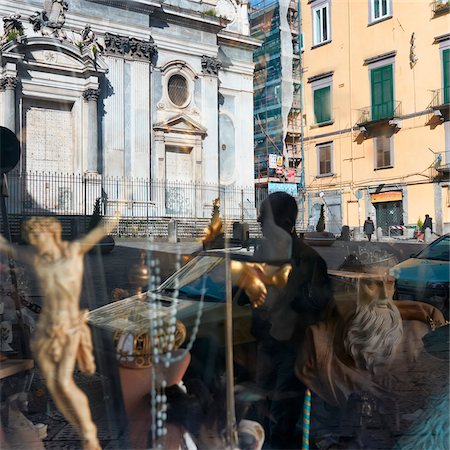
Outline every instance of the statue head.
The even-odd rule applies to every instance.
[[[398,309],[392,299],[394,284],[392,277],[384,274],[374,275],[361,281],[360,292],[356,311],[347,323],[344,336],[344,346],[346,351],[353,359],[358,368],[369,371],[373,373],[379,368],[386,365],[394,354],[402,338],[403,332],[402,318]]]
[[[261,224],[262,230],[264,235],[264,226],[267,221],[274,221],[275,224],[290,234],[295,226],[295,224],[298,212],[298,207],[295,198],[284,192],[276,192],[271,194],[265,199],[261,205],[260,212],[258,220]]]
[[[62,229],[61,224],[55,217],[34,217],[22,223],[21,230],[23,239],[28,243],[39,248],[45,247],[53,243],[60,244],[62,241]]]

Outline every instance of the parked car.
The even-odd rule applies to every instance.
[[[201,320],[198,336],[212,336],[224,345],[225,327],[225,303],[226,295],[225,268],[226,252],[222,250],[208,250],[195,257],[153,291],[145,293],[146,298],[136,296],[106,305],[90,312],[89,319],[91,325],[112,330],[125,328],[131,331],[137,329],[149,329],[151,317],[155,302],[167,308],[168,313],[170,308],[177,308],[176,317],[183,322],[187,329],[189,335],[194,328],[200,314]],[[236,344],[249,342],[255,339],[250,335],[251,319],[251,309],[249,305],[241,306],[234,300],[233,305],[233,337]],[[253,254],[253,248],[230,249],[235,257],[250,258]]]
[[[448,320],[449,314],[449,293],[450,271],[450,234],[446,234],[435,241],[416,254],[411,255],[411,258],[404,261],[393,267],[390,272],[396,279],[396,286],[395,297],[399,300],[419,300],[434,305],[442,311]]]

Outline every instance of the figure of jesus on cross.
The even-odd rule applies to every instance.
[[[106,235],[114,229],[120,219],[117,213],[114,219],[101,223],[81,239],[70,242],[62,240],[62,225],[55,217],[34,217],[22,223],[22,236],[32,247],[17,247],[10,244],[4,237],[0,235],[0,251],[31,266],[34,270],[43,299],[42,309],[31,346],[33,354],[46,381],[47,387],[57,407],[82,438],[84,450],[100,450],[96,427],[93,423],[87,397],[74,381],[73,373],[76,362],[81,371],[90,374],[95,373],[95,364],[92,352],[92,338],[87,322],[87,310],[80,311],[79,305],[83,274],[83,260],[86,253]]]

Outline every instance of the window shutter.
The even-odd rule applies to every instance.
[[[391,117],[393,113],[393,76],[392,65],[386,66],[371,70],[372,109],[372,120],[378,120],[384,118]]]
[[[443,79],[444,91],[443,95],[444,103],[446,104],[450,103],[450,49],[446,49],[444,50],[443,51]]]

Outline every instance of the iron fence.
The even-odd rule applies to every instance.
[[[40,173],[12,173],[8,175],[9,195],[7,199],[8,213],[23,216],[33,215],[84,216],[92,214],[96,200],[100,199],[103,214],[107,216],[113,215],[117,209],[124,218],[174,218],[193,219],[210,218],[213,200],[219,196],[221,202],[221,214],[224,218],[244,221],[256,219],[258,206],[267,197],[267,189],[253,186],[227,186],[192,182],[155,180],[141,178],[107,177],[96,174],[80,174]]]

